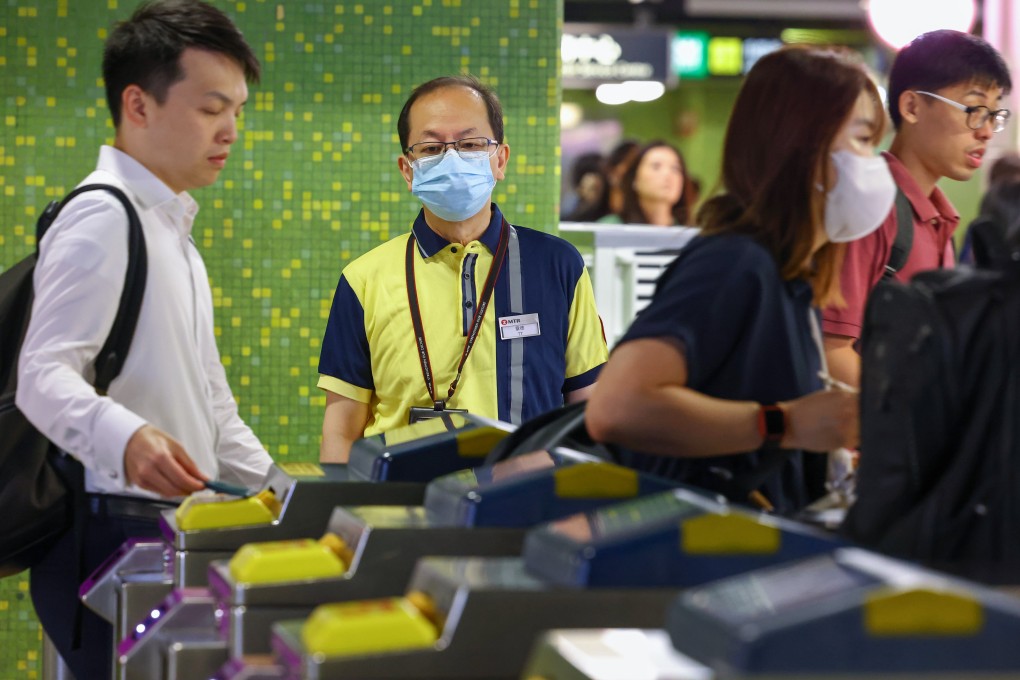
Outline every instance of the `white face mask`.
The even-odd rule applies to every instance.
[[[879,228],[892,209],[896,193],[896,187],[886,162],[881,156],[862,156],[846,150],[839,150],[831,154],[836,171],[836,184],[827,194],[825,213],[825,228],[829,241],[838,243],[857,240],[870,234]]]

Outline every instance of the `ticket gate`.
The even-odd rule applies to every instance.
[[[174,587],[203,587],[208,578],[200,569],[214,559],[231,555],[240,546],[255,540],[287,539],[321,532],[337,499],[350,498],[352,502],[413,503],[423,501],[425,484],[410,482],[369,484],[351,481],[344,465],[285,464],[272,466],[258,496],[239,500],[223,495],[196,496],[202,503],[165,511],[161,523],[164,539],[129,540],[106,560],[80,587],[79,596],[87,606],[113,625],[115,645],[162,601]]]
[[[250,546],[252,556],[242,568],[239,553],[230,564],[217,561],[210,569],[210,586],[220,595],[231,657],[269,652],[270,625],[278,620],[308,616],[317,604],[398,595],[406,588],[417,559],[426,556],[519,556],[526,529],[538,523],[626,499],[661,492],[676,485],[667,481],[563,450],[552,454],[541,452],[490,467],[464,471],[438,479],[428,487],[424,506],[341,507],[335,510],[327,531],[338,539],[340,559],[334,576],[314,579],[305,570],[317,568],[311,560],[300,560],[301,547],[295,545],[294,560],[278,553],[275,546]],[[288,559],[274,579],[274,565]]]
[[[419,561],[404,597],[322,605],[307,619],[274,624],[272,646],[289,678],[496,678],[518,677],[533,641],[542,630],[555,627],[604,627],[602,621],[631,621],[612,625],[649,627],[659,625],[679,589],[731,574],[832,551],[842,544],[822,532],[786,521],[732,508],[715,499],[687,489],[678,489],[545,524],[527,533],[523,558],[427,558]]]
[[[421,504],[426,484],[444,474],[480,465],[489,451],[514,429],[513,425],[466,414],[452,414],[357,440],[352,447],[349,465],[309,466],[329,471],[326,476],[335,484],[306,484],[306,495],[315,497],[300,505],[303,510],[295,522],[285,523],[290,496],[301,487],[283,478],[275,488],[271,474],[265,485],[279,504],[278,517],[264,516],[259,523],[241,526],[231,521],[223,506],[215,503],[207,508],[196,506],[191,512],[207,510],[207,514],[185,526],[181,525],[182,512],[164,512],[162,524],[164,537],[174,550],[174,584],[184,586],[205,585],[209,564],[216,559],[226,559],[243,545],[254,542],[286,539],[321,534],[334,507],[338,505],[385,504]],[[226,501],[230,505],[238,505],[240,501]]]
[[[210,562],[231,556],[241,545],[257,541],[282,540],[321,533],[336,503],[369,504],[422,503],[425,485],[436,476],[481,464],[489,450],[516,428],[506,423],[467,414],[446,416],[359,440],[352,448],[352,459],[374,474],[352,476],[350,465],[291,464],[273,466],[258,494],[241,500],[220,494],[191,496],[179,509],[164,512],[160,523],[167,549],[159,559],[151,546],[129,546],[128,551],[143,551],[148,559],[148,569],[141,568],[142,555],[127,557],[132,569],[119,570],[124,555],[108,561],[84,584],[81,593],[87,604],[105,617],[122,610],[125,614],[109,619],[115,623],[115,645],[126,636],[137,619],[127,618],[138,612],[151,613],[172,588],[205,586]],[[412,466],[401,462],[407,459],[415,459]],[[371,464],[378,458],[386,464]],[[400,479],[391,478],[398,471]]]
[[[641,668],[643,677],[743,679],[858,678],[909,680],[934,677],[956,680],[979,678],[1020,679],[1020,600],[985,587],[855,548],[848,549],[725,579],[685,591],[672,605],[662,630],[552,631],[538,644],[526,670],[528,678],[566,680],[606,680],[606,668]],[[683,668],[688,675],[666,675],[669,668]]]
[[[489,467],[466,470],[439,479],[428,486],[425,506],[339,507],[334,512],[324,538],[318,542],[311,539],[246,545],[228,562],[214,562],[210,569],[210,586],[220,605],[204,619],[205,637],[197,630],[189,612],[179,623],[173,610],[159,612],[145,627],[162,631],[122,650],[123,665],[130,670],[126,677],[152,677],[162,654],[174,644],[178,667],[187,668],[187,674],[167,678],[188,677],[214,671],[228,658],[269,653],[270,627],[277,620],[308,616],[321,602],[355,600],[400,594],[406,587],[417,559],[426,555],[519,556],[526,528],[540,521],[671,488],[673,483],[574,452],[559,451],[552,453],[538,452]],[[220,639],[223,658],[211,668],[206,665],[209,645]],[[195,648],[195,663],[185,665],[180,661]]]
[[[357,440],[352,447],[348,466],[351,480],[402,482],[427,482],[452,472],[481,465],[488,453],[517,427],[508,423],[472,414],[451,413]]]

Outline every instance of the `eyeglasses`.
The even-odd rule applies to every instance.
[[[440,142],[434,141],[417,143],[404,150],[414,160],[434,157],[444,154],[448,146],[452,146],[459,155],[487,152],[490,157],[494,154],[499,145],[498,141],[484,137],[471,137],[449,142]]]
[[[966,113],[967,117],[966,122],[967,126],[973,130],[981,129],[991,118],[993,132],[1001,132],[1005,127],[1012,113],[1007,109],[992,110],[988,107],[983,105],[973,106],[968,106],[933,93],[925,91],[915,91],[915,93],[929,96],[946,103]]]

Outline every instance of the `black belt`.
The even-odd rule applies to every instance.
[[[175,508],[176,504],[164,501],[144,499],[137,497],[122,496],[105,494],[94,494],[90,493],[87,496],[89,512],[94,515],[132,518],[153,521],[158,521],[163,510]]]

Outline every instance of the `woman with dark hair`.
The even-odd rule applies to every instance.
[[[664,141],[654,141],[641,148],[622,175],[619,185],[622,200],[619,213],[606,216],[599,221],[604,223],[645,224],[656,226],[677,226],[689,224],[692,206],[690,199],[693,194],[686,172],[686,165],[679,149]]]
[[[978,217],[969,224],[959,258],[960,263],[971,264],[981,268],[993,268],[1015,261],[1014,257],[1020,258],[1020,191],[1020,155],[1015,152],[1007,152],[993,163],[989,171],[989,186],[981,201]]]
[[[659,281],[654,298],[613,351],[588,404],[587,427],[596,440],[625,446],[629,464],[725,494],[732,500],[790,513],[824,494],[827,457],[804,454],[856,446],[858,438],[857,396],[845,390],[825,390],[826,370],[818,325],[818,306],[840,301],[838,273],[843,244],[876,230],[891,208],[896,190],[885,162],[873,153],[886,125],[878,90],[862,66],[843,52],[807,47],[787,47],[761,58],[749,73],[738,96],[727,128],[722,169],[722,191],[703,206],[696,219],[703,232],[689,243]]]
[[[600,153],[586,153],[577,158],[571,170],[571,185],[576,196],[576,203],[560,218],[565,221],[582,222],[594,222],[609,213],[609,179],[605,160]]]

